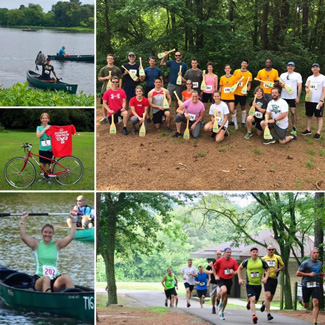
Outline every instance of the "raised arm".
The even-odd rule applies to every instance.
[[[28,213],[27,212],[23,212],[21,217],[20,224],[20,237],[25,244],[33,250],[34,250],[37,248],[39,241],[36,239],[27,235],[26,232],[26,225],[25,227],[26,218],[28,217]]]
[[[71,220],[71,224],[70,233],[69,235],[61,239],[57,240],[55,242],[58,249],[59,250],[67,246],[75,237],[76,227],[76,222],[75,217],[70,211],[70,215],[69,216]]]

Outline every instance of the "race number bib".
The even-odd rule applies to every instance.
[[[198,88],[199,85],[198,82],[194,82],[192,83],[193,87],[194,88]]]
[[[41,145],[44,147],[51,146],[51,140],[49,139],[47,140],[41,140]]]
[[[203,287],[204,285],[205,287],[205,282],[200,282],[199,285]]]
[[[225,87],[224,89],[224,93],[227,94],[227,93],[231,93],[231,88],[229,87]]]
[[[259,276],[259,272],[251,272],[250,276],[251,274],[251,278],[258,278]]]
[[[196,116],[197,115],[188,113],[189,117],[190,122],[191,121],[195,121]]]
[[[47,276],[50,277],[51,280],[54,279],[57,272],[57,268],[53,266],[45,265],[43,265],[43,276]]]
[[[212,85],[207,85],[206,87],[206,91],[212,91]]]
[[[221,117],[218,117],[217,115],[216,120],[219,122],[221,122]]]
[[[226,269],[225,268],[224,273],[225,275],[229,275],[232,274],[232,269],[228,269],[230,268]]]
[[[264,83],[264,88],[266,89],[270,88],[268,84]]]
[[[130,69],[129,71],[135,75],[137,75],[137,70],[135,69]]]
[[[310,89],[318,90],[316,89],[318,88],[317,85],[318,87],[317,83],[311,83],[310,85]]]
[[[243,85],[243,82],[242,81],[237,85],[240,87],[244,86]]]
[[[49,70],[45,70],[44,73],[46,74],[50,74],[50,71]]]
[[[307,282],[306,284],[307,288],[313,288],[318,287],[318,285],[316,281],[311,281],[313,282]]]
[[[268,261],[267,262],[268,266],[271,267],[275,267],[275,261],[274,260],[270,260]]]
[[[174,281],[172,280],[167,281],[171,284],[173,284]]]
[[[263,114],[261,112],[257,111],[255,111],[255,117],[260,119],[263,118]]]

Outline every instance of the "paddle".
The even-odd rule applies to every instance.
[[[28,216],[66,216],[70,214],[68,213],[50,213],[42,212],[40,213],[28,213]],[[20,216],[23,214],[21,213],[10,213],[6,212],[4,213],[0,213],[0,217],[15,216]],[[78,215],[80,214],[79,212]]]

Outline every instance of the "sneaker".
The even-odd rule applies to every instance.
[[[124,127],[122,131],[123,136],[124,135],[128,135],[129,133],[125,127]]]
[[[238,130],[238,124],[235,124],[235,130]]]
[[[230,120],[229,125],[233,126],[235,124],[233,123],[235,122],[231,121]]]
[[[245,136],[243,137],[246,139],[250,139],[248,138],[252,137],[252,133],[251,132],[247,132]]]
[[[295,128],[293,128],[291,132],[291,134],[296,136],[297,134],[297,132]]]
[[[219,317],[221,320],[225,320],[224,314],[221,310],[219,313]]]
[[[39,179],[38,182],[41,182],[46,181],[46,178],[43,177]]]
[[[168,304],[166,300],[165,303],[165,307],[168,307]]]
[[[256,315],[253,315],[252,319],[254,324],[257,324],[258,318]]]
[[[213,131],[210,137],[212,138],[210,139],[215,139],[216,135],[215,131],[214,133]]]
[[[214,305],[212,308],[212,314],[216,314],[216,309]]]
[[[131,131],[133,135],[136,134],[136,128],[135,127],[131,129],[133,130]]]
[[[108,123],[108,118],[107,117],[103,117],[99,122],[102,124],[106,123],[107,121]]]
[[[316,140],[320,140],[321,136],[319,133],[316,133],[314,136],[315,141]]]
[[[273,316],[269,313],[267,316],[267,320],[269,321],[273,319]]]
[[[306,129],[306,130],[302,132],[302,135],[305,135],[303,136],[307,135],[311,135],[312,134],[311,131]]]
[[[47,183],[51,185],[52,183],[52,181],[50,177],[47,181]]]
[[[167,130],[169,133],[173,131],[172,130],[170,127],[167,127]]]
[[[260,307],[260,311],[263,312],[264,312],[265,308],[265,305],[263,300],[262,302],[262,306]]]
[[[292,139],[293,140],[297,140],[297,136],[293,134],[290,134],[290,135]]]
[[[189,302],[187,302],[187,307],[189,308],[191,306]]]
[[[242,128],[245,128],[246,125],[245,122],[242,122],[241,125]]]
[[[247,311],[248,310],[250,310],[250,303],[251,303],[249,299],[246,306]]]
[[[221,311],[223,304],[221,300],[220,303],[218,305],[218,311],[221,312]]]
[[[225,133],[225,137],[228,137],[229,135],[229,133],[228,128]]]
[[[263,141],[263,144],[268,145],[268,144],[272,144],[276,142],[275,139],[267,139]]]
[[[182,136],[182,134],[178,132],[177,132],[171,137],[173,138],[177,138]]]

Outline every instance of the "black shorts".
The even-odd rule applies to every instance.
[[[168,111],[170,111],[170,109],[163,109],[165,110],[160,110],[157,112],[153,114],[153,123],[156,124],[162,124],[162,117],[163,117],[165,112]]]
[[[267,291],[271,293],[271,295],[274,295],[277,287],[278,281],[278,279],[276,278],[268,278],[267,282],[264,285],[264,289],[265,293]]]
[[[212,102],[213,98],[211,97],[213,97],[213,93],[204,93],[203,91],[202,98],[202,102],[205,103]]]
[[[312,288],[302,287],[302,293],[303,301],[304,303],[308,303],[310,299],[310,297],[320,300],[321,296],[321,288],[319,287]]]
[[[118,111],[118,112],[114,114],[114,123],[117,124],[118,124],[118,117],[121,116],[121,110]],[[112,116],[108,116],[109,126],[112,122]]]
[[[255,125],[255,128],[261,131],[263,131],[263,130],[260,124],[263,119],[260,119],[254,116],[254,122],[251,124]]]
[[[296,106],[296,100],[294,99],[283,99],[289,104],[287,105],[291,108],[295,108]]]
[[[53,292],[53,286],[55,282],[61,275],[58,275],[58,276],[51,280],[50,284],[51,292]],[[41,276],[35,275],[33,277],[33,288],[36,292],[35,286],[36,282],[40,277]]]
[[[190,285],[189,283],[185,282],[184,285],[185,288],[189,288],[190,290],[190,292],[192,292],[194,287],[194,285]]]
[[[246,105],[247,97],[248,96],[245,96],[235,95],[235,106],[237,106],[239,102],[240,106],[244,106]]]
[[[131,99],[132,97],[136,96],[135,91],[135,85],[134,87],[130,87],[124,88],[125,94],[126,92],[127,99]]]
[[[203,290],[197,290],[198,297],[201,298],[202,296],[206,297],[207,291],[207,289]]]
[[[173,288],[165,290],[165,295],[167,299],[170,299],[172,295],[176,295],[175,288]]]
[[[227,290],[227,294],[230,295],[231,289],[233,282],[233,280],[231,279],[227,279],[219,278],[221,279],[217,281],[218,286],[221,288],[222,286],[226,286]]]
[[[52,159],[53,156],[53,152],[51,151],[47,151],[39,150],[39,155],[42,156],[46,157],[47,158]],[[39,157],[39,162],[45,164],[50,164],[51,162],[51,161],[44,158]]]
[[[310,117],[314,115],[316,117],[321,117],[323,116],[324,104],[322,105],[321,109],[316,109],[316,105],[317,107],[318,103],[309,102],[305,102],[305,115]]]
[[[279,127],[276,123],[269,123],[268,125],[270,130],[272,129],[274,130],[273,135],[274,135],[276,139],[283,140],[287,139],[286,138],[287,129],[283,129]]]
[[[256,303],[259,299],[262,287],[261,285],[252,285],[246,284],[247,297],[249,298],[255,296],[255,301]]]
[[[229,103],[233,103],[236,101],[234,100],[221,100],[224,102],[228,104]]]

